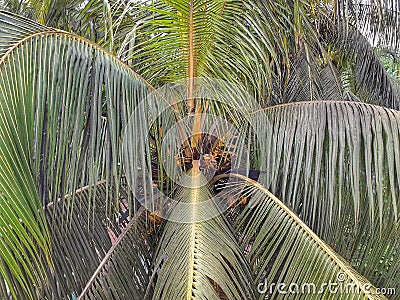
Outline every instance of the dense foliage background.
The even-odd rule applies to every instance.
[[[361,292],[339,296],[348,299],[386,299],[375,288],[385,288],[389,299],[400,299],[400,161],[399,42],[400,22],[398,1],[314,0],[238,0],[70,1],[2,0],[0,6],[0,186],[0,298],[6,299],[262,299],[266,295],[257,290],[260,282],[315,283],[343,280],[358,287]],[[201,206],[216,195],[224,206],[213,205]],[[324,291],[317,299],[337,299],[338,295]],[[186,210],[176,209],[170,199],[186,205]],[[267,296],[278,299],[284,297],[275,290]],[[364,287],[371,282],[374,286],[370,295]],[[294,299],[309,296],[295,294]]]

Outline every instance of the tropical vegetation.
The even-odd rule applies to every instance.
[[[348,1],[330,0],[188,0],[102,0],[44,0],[2,0],[0,6],[0,80],[0,299],[334,299],[400,299],[400,182],[399,3],[394,0]]]

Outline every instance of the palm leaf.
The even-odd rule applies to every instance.
[[[0,271],[12,294],[16,297],[16,290],[26,292],[26,298],[33,298],[35,293],[43,288],[41,282],[45,282],[45,265],[51,264],[50,240],[43,209],[48,203],[72,193],[80,186],[93,185],[105,174],[108,182],[114,181],[116,194],[118,194],[120,138],[124,120],[128,120],[133,107],[139,103],[149,86],[128,67],[94,44],[68,33],[31,25],[33,22],[1,12],[0,17],[1,26],[0,95],[1,108],[0,112],[1,142],[0,151],[3,162],[0,174],[1,198],[1,223],[4,229],[1,242],[2,260]],[[112,214],[111,206],[118,201],[110,192],[107,211]],[[104,117],[107,117],[106,142],[99,138],[104,128]],[[67,218],[69,214],[62,214],[60,218]]]
[[[271,22],[267,22],[263,13],[254,5],[241,1],[232,0],[230,1],[214,1],[205,3],[201,1],[143,1],[140,14],[140,7],[132,6],[129,11],[133,17],[130,34],[123,37],[123,48],[118,50],[119,55],[153,84],[158,86],[168,82],[175,82],[184,78],[201,77],[221,78],[237,85],[245,85],[249,90],[251,95],[262,102],[271,86],[270,77],[272,72],[270,64],[280,64],[277,52],[281,53],[282,57],[287,58],[287,53],[282,35],[288,22],[286,18],[281,22],[276,14],[284,15],[291,12],[289,6],[282,6],[271,2],[270,14]],[[149,12],[144,15],[143,10]]]
[[[398,151],[399,139],[399,112],[390,109],[354,102],[305,102],[301,103],[271,107],[253,121],[257,133],[261,170],[266,172],[260,175],[259,181],[284,200],[287,205],[295,212],[320,236],[359,270],[371,274],[377,265],[373,258],[377,253],[370,249],[379,249],[385,246],[386,255],[393,261],[386,271],[377,280],[388,287],[396,283],[395,277],[400,261],[400,257],[396,248],[399,217],[399,155]]]
[[[36,32],[40,32],[46,30],[50,30],[45,27],[38,24],[28,19],[24,18],[2,11],[1,14],[1,26],[0,33],[1,37],[0,44],[0,57],[2,57],[9,49],[19,43],[23,39],[31,34]]]
[[[0,9],[9,11],[16,14],[20,15],[35,21],[43,25],[53,26],[61,29],[68,30],[74,28],[76,20],[73,18],[78,15],[79,7],[85,1],[81,0],[75,0],[71,1],[59,0],[52,1],[48,0],[43,1],[33,0],[24,1],[12,0],[4,0],[0,2]]]
[[[147,293],[147,298],[158,299],[220,299],[221,295],[225,295],[229,299],[244,299],[253,298],[252,286],[249,282],[250,274],[248,265],[243,256],[226,221],[220,216],[210,219],[217,209],[211,200],[211,195],[207,185],[202,185],[207,180],[198,170],[198,174],[192,172],[192,177],[181,183],[191,187],[182,187],[177,190],[175,198],[181,201],[169,211],[167,218],[171,218],[176,221],[167,221],[164,227],[163,232],[154,261],[153,278],[157,276],[153,295]]]
[[[149,226],[146,222],[147,214],[142,208],[123,230],[111,247],[86,285],[78,299],[133,299],[143,299],[150,277],[149,275],[152,261],[154,234],[149,230]]]
[[[48,284],[47,289],[42,297],[62,299],[67,299],[73,294],[79,294],[91,277],[101,261],[112,246],[112,236],[119,236],[121,230],[116,218],[117,212],[114,213],[114,218],[110,218],[106,203],[111,200],[106,198],[112,195],[108,190],[107,182],[103,180],[92,187],[88,186],[78,189],[74,195],[69,195],[65,198],[48,204],[47,220],[51,234],[53,267]],[[65,216],[69,216],[66,220]],[[92,204],[94,208],[90,207]]]
[[[326,43],[331,44],[339,53],[340,58],[339,65],[350,66],[355,82],[355,88],[352,92],[359,96],[364,102],[384,106],[390,108],[399,109],[399,91],[385,69],[378,56],[374,51],[370,44],[360,32],[350,25],[347,27],[342,22],[339,26],[327,29],[327,34]]]
[[[357,28],[375,47],[391,50],[398,52],[399,48],[399,36],[398,32],[399,18],[399,3],[392,0],[387,1],[377,0],[369,1],[369,3],[353,0],[346,3],[339,3],[342,7],[341,14],[357,27]]]
[[[238,233],[242,248],[249,251],[247,255],[256,276],[255,284],[262,288],[259,299],[263,299],[266,295],[273,299],[278,299],[282,296],[272,284],[286,283],[288,285],[294,283],[298,284],[298,292],[292,295],[295,299],[304,297],[301,289],[305,287],[304,291],[325,299],[335,299],[339,296],[354,299],[387,299],[382,295],[378,294],[376,289],[363,277],[359,274],[341,257],[336,253],[322,240],[296,215],[285,205],[259,183],[240,175],[233,175],[243,181],[230,185],[229,192],[235,194],[243,192],[250,198],[250,202],[236,220],[235,227]],[[325,288],[323,283],[336,282],[337,294]],[[342,289],[345,284],[353,285],[354,290],[348,290]],[[269,286],[263,286],[258,283],[264,284],[264,278]],[[315,285],[310,287],[310,282]]]

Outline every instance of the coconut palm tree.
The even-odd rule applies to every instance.
[[[5,11],[0,12],[0,281],[1,299],[263,299],[267,298],[344,299],[399,299],[400,255],[399,201],[400,191],[400,120],[398,83],[386,70],[374,48],[364,24],[369,24],[375,37],[398,30],[398,22],[387,21],[391,15],[397,21],[397,5],[374,0],[364,14],[354,1],[241,1],[164,0],[160,1],[88,1],[82,4],[72,19],[58,12],[56,1],[37,9],[30,19]],[[396,54],[398,39],[390,37],[382,45]],[[19,1],[31,9],[36,1]],[[383,21],[393,27],[382,30]]]

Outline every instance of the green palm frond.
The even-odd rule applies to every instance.
[[[202,174],[194,169],[191,173],[191,177],[187,178],[182,184],[189,187],[179,187],[174,198],[178,202],[169,212],[168,217],[176,221],[166,221],[155,258],[153,276],[157,276],[153,295],[146,295],[154,299],[220,299],[222,294],[229,299],[254,299],[251,281],[250,269],[227,223],[221,215],[210,219],[210,216],[219,215],[207,185],[200,186],[207,182]]]
[[[258,112],[254,122],[261,151],[260,157],[262,169],[268,171],[261,179],[271,190],[287,200],[291,207],[306,217],[308,208],[314,207],[315,197],[325,197],[323,202],[327,205],[326,214],[336,209],[332,206],[336,192],[339,199],[343,199],[348,192],[354,200],[354,214],[355,218],[362,211],[368,211],[371,219],[377,219],[381,224],[388,220],[397,220],[399,216],[398,165],[398,146],[399,141],[398,112],[380,107],[354,102],[326,101],[315,101],[276,106],[264,110],[265,114]],[[297,192],[304,193],[304,199],[310,199],[310,203],[300,209],[297,199]],[[365,199],[365,207],[360,206],[361,198]],[[320,175],[324,178],[325,184],[320,183]],[[325,219],[330,223],[330,218]],[[293,197],[292,201],[287,197]],[[285,121],[288,117],[290,122]]]
[[[261,288],[262,292],[259,299],[263,299],[266,295],[271,299],[281,299],[277,287],[280,283],[297,283],[297,293],[291,295],[296,299],[304,297],[301,291],[322,299],[337,299],[338,295],[327,289],[327,283],[333,283],[338,292],[343,291],[338,297],[350,297],[354,299],[387,299],[379,294],[369,281],[358,273],[341,257],[322,240],[295,214],[282,202],[260,184],[244,176],[234,175],[243,181],[231,185],[229,192],[234,194],[244,192],[250,201],[236,221],[235,226],[242,248],[248,250],[248,258],[254,270],[255,276],[255,283]]]
[[[0,10],[6,10],[33,20],[43,25],[51,26],[66,30],[76,29],[75,18],[79,12],[79,7],[86,1],[82,0],[74,0],[70,1],[62,0],[29,0],[25,1],[13,0],[4,0],[0,2]]]
[[[353,91],[357,96],[365,102],[373,104],[380,105],[390,108],[398,109],[400,101],[400,93],[393,80],[389,75],[373,48],[363,35],[351,25],[346,27],[344,23],[336,27],[327,29],[327,34],[326,43],[331,45],[336,52],[337,57],[335,59],[340,68],[345,69],[351,69],[355,84]]]
[[[143,299],[150,279],[150,274],[154,245],[154,235],[146,223],[147,214],[143,208],[137,212],[136,217],[131,220],[113,243],[108,252],[92,275],[79,297],[79,299],[126,299],[130,298],[139,299]]]
[[[399,165],[399,115],[397,111],[355,102],[326,102],[308,102],[270,107],[256,117],[255,125],[260,149],[259,154],[261,169],[266,172],[260,175],[259,181],[284,200],[287,205],[301,216],[302,220],[344,257],[350,261],[354,260],[362,270],[377,253],[370,249],[378,249],[382,243],[387,246],[392,262],[387,273],[392,275],[400,264],[400,256],[396,248],[399,242],[396,238],[399,219]],[[396,280],[389,274],[385,280],[389,283]]]
[[[92,276],[101,261],[112,246],[112,237],[119,235],[121,230],[116,217],[117,211],[112,215],[108,212],[106,203],[111,200],[106,197],[111,197],[112,193],[108,191],[109,188],[107,183],[104,179],[92,187],[88,186],[81,188],[71,195],[48,204],[46,217],[51,237],[53,265],[51,272],[49,272],[49,279],[47,289],[43,292],[42,297],[64,299],[73,294],[77,295],[81,291]]]
[[[216,2],[204,5],[201,1],[191,1],[184,3],[181,1],[162,1],[142,7],[149,10],[153,13],[148,16],[147,20],[142,20],[143,25],[138,25],[145,28],[143,35],[136,38],[143,42],[133,45],[133,49],[128,50],[132,53],[133,57],[126,57],[127,60],[132,59],[136,61],[133,67],[146,77],[150,82],[159,83],[173,82],[188,77],[193,77],[201,75],[199,70],[204,59],[204,52],[208,48],[213,35],[216,30],[215,26],[219,24],[220,15],[224,12],[224,2]],[[227,4],[227,10],[233,9]]]
[[[361,21],[354,13],[354,1],[164,0],[148,1],[96,0],[68,2],[82,5],[75,9],[63,0],[41,1],[31,0],[8,6],[41,23],[83,34],[87,39],[0,10],[0,298],[29,299],[217,299],[307,298],[303,293],[282,296],[276,289],[259,292],[264,279],[269,283],[313,284],[317,287],[332,282],[352,287],[350,293],[339,294],[344,299],[387,299],[372,286],[399,288],[400,247],[400,138],[399,91],[359,26],[370,21],[370,16]],[[370,5],[378,5],[377,23],[393,22],[388,13],[396,8],[374,0]],[[337,299],[338,295],[325,288],[318,298]],[[385,41],[394,46],[396,37]]]
[[[106,169],[108,182],[114,181],[118,192],[119,178],[118,168],[120,145],[119,141],[123,125],[120,120],[127,120],[132,108],[139,103],[146,93],[148,86],[145,81],[122,63],[97,46],[79,37],[57,30],[43,29],[39,26],[30,27],[31,21],[1,13],[0,20],[5,26],[1,25],[2,54],[0,64],[0,97],[1,107],[0,116],[1,156],[4,163],[0,171],[2,204],[1,217],[5,237],[2,241],[3,260],[1,272],[10,288],[16,285],[8,281],[12,274],[31,299],[35,289],[29,282],[36,282],[36,278],[43,282],[45,268],[40,257],[34,254],[42,251],[47,263],[51,264],[48,227],[53,224],[46,224],[42,207],[55,200],[73,192],[80,186],[91,185],[98,181]],[[103,131],[104,117],[107,117],[107,142],[98,138]],[[30,263],[23,259],[20,253],[32,258]],[[116,201],[112,200],[106,204],[111,207]],[[107,109],[103,111],[105,103]]]
[[[3,60],[3,57],[10,48],[14,47],[23,39],[34,33],[52,30],[28,19],[17,16],[4,11],[1,11],[1,22],[0,33],[1,37],[0,42],[0,59]]]
[[[214,1],[210,2],[194,1],[185,2],[179,1],[144,1],[142,9],[147,10],[148,15],[139,14],[135,16],[137,7],[131,9],[134,17],[131,34],[128,34],[121,44],[125,47],[117,51],[131,66],[156,86],[189,77],[208,77],[219,78],[237,84],[243,84],[248,88],[252,96],[262,102],[266,100],[271,84],[270,77],[274,70],[278,72],[281,58],[287,59],[288,55],[285,45],[289,43],[282,35],[288,34],[292,36],[294,34],[287,18],[280,20],[276,15],[284,16],[292,13],[289,5],[281,5],[271,2],[268,10],[271,21],[267,20],[265,15],[258,6],[241,1],[233,0],[229,1]],[[271,65],[277,66],[273,71]]]
[[[400,15],[400,6],[398,2],[393,0],[377,0],[367,1],[353,0],[338,4],[343,6],[341,12],[351,23],[355,25],[360,32],[375,46],[382,49],[387,49],[398,52],[399,50],[399,39],[398,26]]]
[[[302,51],[300,51],[291,61],[289,73],[285,79],[285,82],[278,82],[274,90],[278,94],[273,98],[272,103],[276,105],[284,103],[304,101],[337,100],[343,100],[344,96],[343,89],[341,85],[337,69],[331,65],[323,63],[317,51],[308,47]]]

